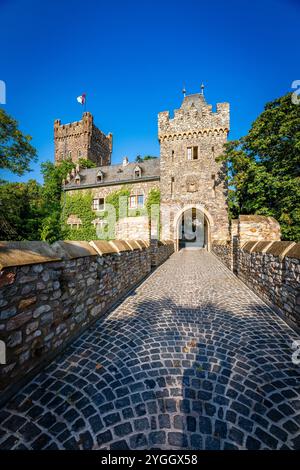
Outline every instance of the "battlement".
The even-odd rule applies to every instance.
[[[61,120],[58,119],[54,121],[55,162],[60,162],[66,159],[70,159],[75,163],[81,158],[88,159],[94,162],[97,166],[110,165],[111,161],[112,145],[112,134],[105,135],[102,131],[95,126],[92,114],[89,112],[84,112],[81,120],[65,124],[61,124]]]
[[[169,134],[169,135],[182,133],[191,131],[203,133],[205,131],[207,132],[216,130],[228,133],[229,129],[229,120],[230,118],[229,103],[217,103],[216,110],[214,113],[212,109],[212,105],[206,103],[204,96],[201,93],[197,94],[189,95],[185,97],[181,106],[179,109],[174,110],[174,117],[171,119],[169,111],[160,112],[158,115],[158,126],[159,138]]]

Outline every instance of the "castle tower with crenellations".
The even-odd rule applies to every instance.
[[[226,168],[223,163],[217,162],[217,157],[222,154],[229,130],[229,103],[218,103],[214,113],[211,105],[207,104],[204,96],[202,87],[201,93],[191,94],[184,97],[181,107],[173,112],[175,117],[171,118],[168,111],[160,112],[158,116],[158,136],[160,144],[160,178],[162,222],[172,229],[162,237],[177,240],[180,228],[176,222],[176,217],[187,207],[201,207],[198,212],[203,214],[203,222],[207,232],[205,236],[207,248],[216,239],[228,239],[229,231],[227,193]]]
[[[112,134],[105,135],[102,131],[97,128],[94,123],[92,114],[89,112],[84,112],[81,120],[67,124],[61,124],[61,120],[55,120],[54,125],[55,160],[56,164],[64,160],[70,160],[75,163],[81,158],[90,160],[98,166],[111,165],[112,143]]]

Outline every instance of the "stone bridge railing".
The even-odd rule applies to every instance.
[[[50,245],[45,242],[0,242],[0,336],[1,352],[0,380],[1,400],[5,400],[20,384],[24,378],[28,378],[63,349],[72,340],[106,312],[120,298],[140,282],[151,270],[151,266],[155,266],[167,258],[173,250],[169,242],[151,243],[142,240],[130,241],[117,240],[109,242],[96,240],[91,242],[82,242],[60,241]]]
[[[280,227],[276,220],[270,217],[256,216],[240,216],[239,221],[232,221],[231,240],[214,241],[212,248],[213,253],[247,285],[264,300],[270,303],[288,318],[292,322],[293,326],[300,327],[300,243],[285,241],[280,241]]]

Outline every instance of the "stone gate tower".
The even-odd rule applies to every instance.
[[[62,125],[60,120],[55,120],[54,125],[55,158],[55,162],[60,162],[65,159],[70,159],[75,163],[81,158],[90,160],[96,164],[96,166],[111,165],[112,141],[112,133],[106,135],[95,126],[93,121],[93,117],[91,113],[85,112],[82,117],[82,120],[63,125]]]
[[[209,249],[214,240],[228,240],[229,231],[226,174],[225,164],[216,162],[216,158],[222,153],[229,129],[229,103],[218,103],[216,112],[212,112],[212,106],[207,104],[204,97],[203,92],[184,97],[181,107],[174,111],[174,117],[170,118],[168,110],[158,114],[158,134],[160,145],[160,171],[162,239],[170,238],[177,242],[177,249],[180,244],[180,239],[186,237],[183,233],[183,223],[186,211],[190,211],[193,227],[202,226],[202,245]],[[192,242],[188,244],[192,246]]]

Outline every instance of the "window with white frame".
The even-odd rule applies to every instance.
[[[100,211],[104,210],[104,207],[105,203],[104,198],[97,198],[93,199],[93,210]]]
[[[190,160],[197,160],[198,158],[198,147],[196,146],[192,146],[194,147],[188,147],[187,150],[187,159]]]
[[[144,195],[133,195],[129,197],[129,208],[131,209],[140,208],[144,207]]]

